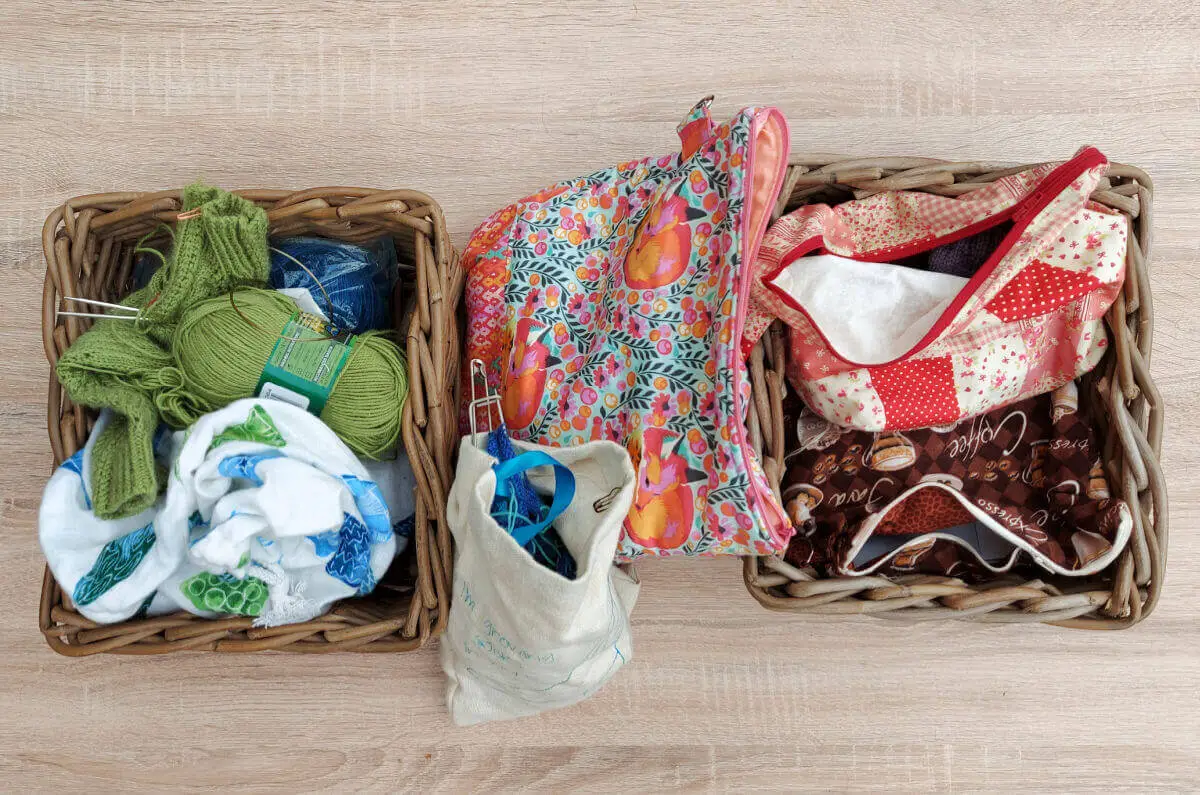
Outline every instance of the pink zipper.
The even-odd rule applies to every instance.
[[[737,311],[735,315],[735,333],[732,341],[730,365],[736,375],[740,366],[744,376],[746,365],[741,356],[741,345],[753,276],[753,266],[770,218],[770,210],[763,212],[756,229],[750,229],[751,215],[744,199],[740,272],[733,275],[739,280]],[[775,546],[782,547],[791,536],[784,533],[784,528],[790,528],[790,522],[771,494],[764,494],[762,487],[751,474],[751,453],[747,438],[744,408],[739,384],[734,385],[734,408],[739,420],[733,424],[734,443],[741,450],[743,465],[747,472],[751,490],[764,511],[770,509],[773,515],[767,518],[767,529]],[[770,187],[769,196],[777,197],[785,175],[790,144],[790,134],[786,119],[777,109],[769,108],[757,112],[751,122],[745,167],[746,176],[743,182],[743,197],[753,196],[755,172],[754,163],[755,141],[765,119],[773,117],[778,120],[782,133],[782,157]]]

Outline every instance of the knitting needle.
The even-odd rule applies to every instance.
[[[84,304],[120,310],[126,312],[139,313],[141,310],[136,307],[132,307],[98,300],[67,296],[64,296],[64,301]]]
[[[64,296],[64,301],[113,309],[132,314],[115,314],[80,312],[74,312],[62,310],[56,310],[56,317],[63,316],[80,317],[94,319],[98,318],[128,320],[137,321],[140,317],[142,311],[138,308],[91,299],[68,296]]]
[[[269,247],[270,251],[279,255],[291,261],[302,269],[317,285],[325,299],[327,307],[326,310],[328,319],[331,324],[335,321],[335,315],[332,300],[321,281],[317,278],[313,272],[298,259],[290,254],[280,249],[273,247]]]
[[[93,319],[111,319],[137,321],[140,317],[133,315],[114,315],[91,313],[72,312],[60,310],[56,312],[56,318],[62,316],[77,317]]]

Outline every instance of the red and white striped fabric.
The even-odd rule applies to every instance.
[[[779,219],[765,236],[755,266],[752,294],[755,305],[741,341],[747,352],[774,317],[791,326],[789,379],[812,409],[837,425],[875,431],[946,425],[1055,388],[1096,366],[1108,345],[1102,317],[1118,294],[1125,274],[1127,224],[1123,216],[1088,200],[1107,169],[1107,159],[1096,149],[1088,147],[1067,163],[1045,165],[999,179],[987,186],[955,198],[916,192],[888,192],[834,206],[809,205]],[[998,246],[970,279],[913,269],[897,262],[1002,225],[1012,224]]]

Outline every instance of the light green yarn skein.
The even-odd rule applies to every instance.
[[[231,294],[236,308],[228,295],[199,302],[183,313],[171,344],[175,360],[184,377],[184,389],[198,398],[187,403],[220,406],[253,395],[265,364],[285,325],[297,308],[291,300],[276,292],[246,287]],[[373,332],[357,336],[351,353],[319,417],[358,455],[378,459],[390,453],[400,436],[403,407],[408,391],[407,369],[399,348],[382,334]]]

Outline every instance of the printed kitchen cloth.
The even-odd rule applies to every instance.
[[[468,436],[461,443],[455,480],[450,492],[447,517],[455,542],[453,597],[446,632],[439,649],[447,681],[447,703],[454,723],[461,725],[525,716],[578,703],[600,689],[632,656],[629,618],[640,588],[631,571],[613,564],[624,517],[633,501],[635,474],[626,450],[613,442],[601,441],[560,449],[513,441],[518,453],[540,449],[568,468],[575,477],[575,497],[552,524],[578,566],[574,580],[542,565],[494,520],[490,511],[496,489],[495,458],[477,447]],[[553,475],[537,469],[527,472],[535,489],[545,495],[553,492]]]
[[[38,517],[39,542],[56,581],[83,617],[102,624],[122,621],[148,609],[162,580],[179,565],[186,552],[186,533],[163,536],[155,522],[165,497],[161,493],[151,507],[119,519],[102,519],[94,512],[91,458],[96,442],[116,416],[111,409],[101,410],[86,444],[54,471],[44,489]],[[172,433],[164,424],[152,436],[153,462],[165,474],[183,442],[183,433]],[[177,609],[172,601],[161,601],[157,606],[167,612]]]
[[[912,429],[950,423],[1057,388],[1093,368],[1108,348],[1103,316],[1118,295],[1125,276],[1127,218],[1089,199],[1106,173],[1108,160],[1090,146],[1066,163],[1037,166],[953,198],[916,191],[886,192],[832,206],[804,206],[773,223],[760,249],[752,291],[755,305],[742,342],[748,351],[773,317],[790,326],[789,379],[810,408],[834,424],[871,431]],[[985,260],[977,265],[980,248],[988,250]]]
[[[1044,569],[1059,575],[1088,575],[1107,567],[1123,549],[1131,534],[1133,520],[1127,505],[1111,494],[1085,406],[1081,408],[1076,383],[1069,382],[1057,390],[949,426],[901,432],[848,431],[822,420],[790,396],[785,406],[794,421],[782,487],[784,502],[798,530],[787,551],[787,560],[796,565],[822,565],[842,575],[919,573],[982,578],[1011,569],[1024,556]]]
[[[553,186],[497,211],[476,230],[463,255],[468,316],[467,357],[485,362],[489,384],[501,397],[505,421],[514,438],[563,448],[605,438],[626,447],[637,475],[637,488],[618,553],[625,559],[646,555],[765,554],[782,549],[792,531],[745,436],[750,380],[738,345],[749,299],[750,268],[781,184],[788,151],[787,122],[775,108],[745,108],[723,125],[713,123],[706,100],[695,107],[680,126],[681,152],[628,162]]]
[[[180,608],[201,616],[240,615],[255,617],[255,625],[266,626],[303,621],[319,616],[336,600],[369,593],[388,568],[398,547],[385,497],[362,464],[325,424],[302,409],[277,401],[246,398],[205,416],[185,432],[160,432],[156,439],[156,461],[168,471],[166,492],[151,509],[121,520],[100,520],[91,510],[88,460],[94,441],[111,415],[103,412],[85,448],[58,468],[46,488],[38,521],[42,545],[56,579],[85,617],[100,623],[120,622],[148,608],[160,613]]]

